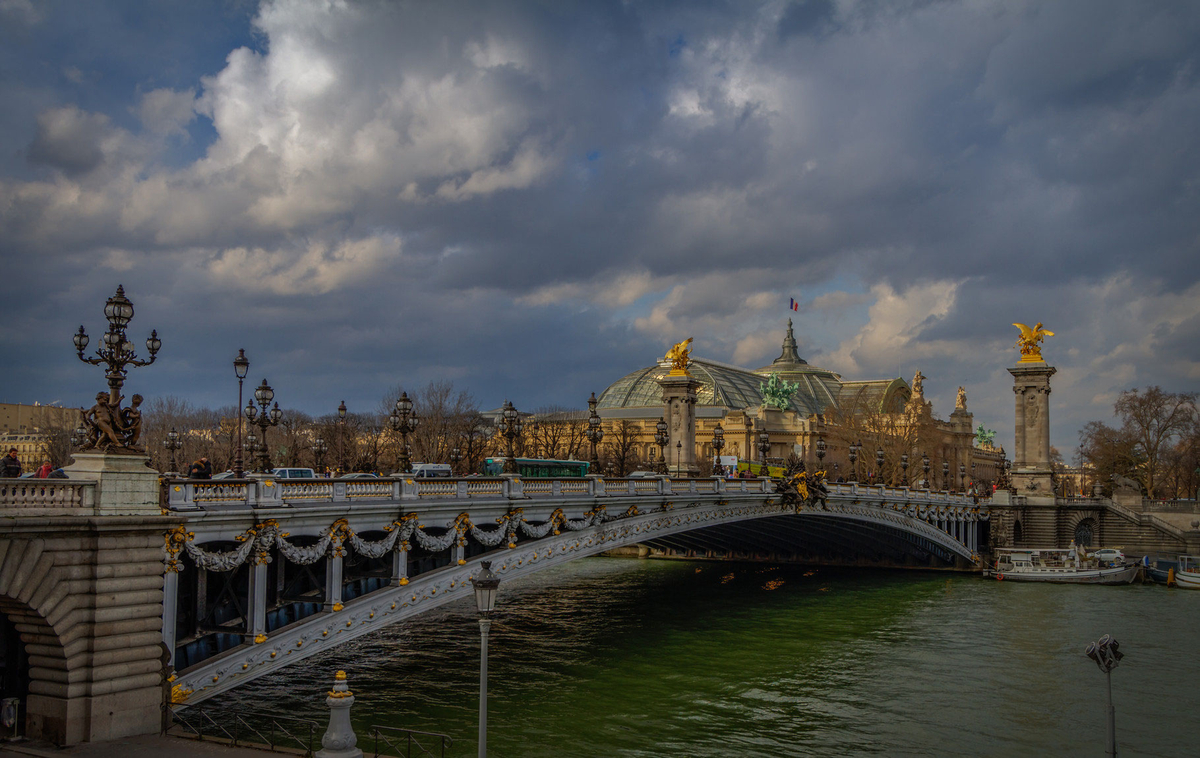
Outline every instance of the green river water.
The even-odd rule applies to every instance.
[[[1099,756],[1104,754],[1104,676],[1082,651],[1105,632],[1116,636],[1126,657],[1112,675],[1120,756],[1200,757],[1200,593],[1154,586],[1102,587],[1003,583],[968,575],[821,570],[744,564],[592,558],[503,584],[490,642],[489,755],[504,758],[596,756],[994,756]],[[208,702],[214,715],[252,708],[328,720],[323,695],[337,669],[346,669],[357,701],[353,711],[360,739],[373,723],[446,733],[455,739],[449,756],[476,755],[479,632],[472,603],[461,602],[317,656]]]

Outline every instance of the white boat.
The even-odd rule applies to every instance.
[[[1039,582],[1077,584],[1100,584],[1111,585],[1132,583],[1140,567],[1136,565],[1103,566],[1093,558],[1089,558],[1083,550],[1067,549],[998,549],[996,567],[991,573],[1000,581]],[[1200,582],[1200,573],[1195,577]]]
[[[1175,583],[1178,587],[1188,589],[1200,589],[1200,557],[1196,556],[1179,556],[1178,568],[1174,574]]]

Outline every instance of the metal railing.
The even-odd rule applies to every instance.
[[[304,758],[311,758],[320,746],[320,736],[323,732],[322,728],[316,721],[299,717],[262,712],[242,711],[229,715],[221,714],[224,718],[219,722],[205,707],[197,705],[178,711],[171,711],[169,717],[171,722],[166,731],[170,735],[192,739],[217,741],[233,746],[245,745],[266,748],[273,751],[280,748],[303,751]]]
[[[409,758],[425,756],[429,758],[444,758],[447,748],[451,746],[453,741],[449,736],[444,734],[375,725],[370,727],[373,746],[371,756],[377,758],[388,756],[395,758]],[[392,751],[388,753],[381,752],[381,745]],[[418,752],[413,752],[415,747]]]

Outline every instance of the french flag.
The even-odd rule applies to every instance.
[[[799,303],[793,298],[789,298],[790,304],[790,310],[798,312],[799,307]]]

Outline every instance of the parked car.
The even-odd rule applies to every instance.
[[[218,474],[217,474],[212,477],[213,480],[219,480],[233,478],[234,474],[231,470],[227,470],[223,472]]]
[[[338,478],[342,479],[376,479],[381,478],[377,475],[369,472],[356,472],[352,473],[348,473]]]
[[[1099,549],[1092,555],[1102,563],[1122,563],[1126,560],[1123,552],[1117,549]]]

